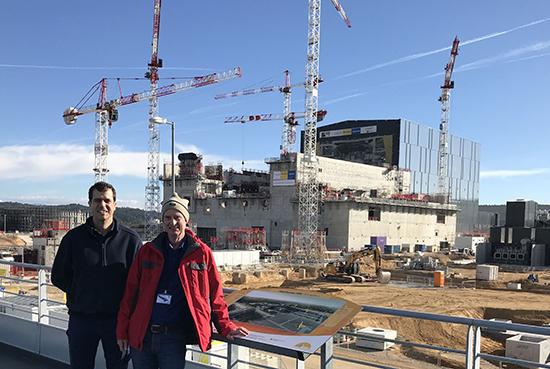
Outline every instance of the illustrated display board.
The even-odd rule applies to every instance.
[[[243,339],[312,354],[334,335],[341,328],[348,323],[362,309],[359,305],[337,297],[331,297],[318,293],[292,291],[279,289],[261,289],[255,290],[234,291],[226,299],[229,306],[229,312],[231,320],[249,330],[250,334]]]

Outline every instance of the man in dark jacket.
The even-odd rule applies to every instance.
[[[63,237],[52,268],[51,279],[52,283],[66,293],[69,312],[69,325],[67,330],[71,367],[81,369],[93,369],[99,341],[102,343],[107,369],[127,369],[127,361],[118,348],[115,334],[117,313],[124,290],[129,269],[135,255],[142,243],[137,233],[119,223],[114,217],[116,206],[116,192],[113,186],[104,182],[98,182],[91,186],[88,193],[91,216],[85,223],[71,230]]]

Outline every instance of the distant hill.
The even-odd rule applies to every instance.
[[[119,207],[115,213],[115,217],[123,223],[131,228],[138,230],[144,228],[145,216],[145,211],[137,208]],[[78,204],[56,205],[38,205],[15,202],[0,202],[0,213],[2,209],[27,209],[32,212],[33,208],[51,208],[63,211],[76,211],[89,212],[89,207]]]

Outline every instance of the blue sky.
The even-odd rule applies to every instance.
[[[348,30],[328,0],[322,0],[321,73],[325,81],[320,88],[320,106],[329,111],[323,125],[347,119],[382,119],[403,118],[437,128],[440,115],[438,98],[451,43],[456,34],[462,42],[455,68],[450,130],[454,134],[482,143],[480,203],[501,203],[514,198],[527,198],[550,204],[548,150],[550,96],[550,2],[543,0],[442,1],[438,0],[340,0],[354,26]],[[62,110],[77,103],[88,89],[103,77],[143,77],[150,55],[153,1],[55,1],[30,0],[5,2],[0,17],[2,44],[0,59],[2,131],[0,138],[0,201],[58,204],[73,202],[86,203],[86,190],[93,181],[94,115],[81,116],[74,126],[63,125]],[[159,56],[165,61],[160,77],[191,77],[241,66],[243,78],[160,98],[159,113],[177,123],[177,151],[198,150],[208,163],[223,162],[226,166],[241,167],[266,169],[263,159],[278,155],[282,122],[268,122],[244,125],[223,125],[224,116],[282,112],[282,95],[274,93],[214,101],[215,94],[283,83],[283,70],[290,69],[293,83],[304,81],[307,25],[307,0],[275,0],[188,1],[164,0],[162,6]],[[109,179],[119,191],[119,206],[143,207],[146,181],[147,102],[120,107],[120,117],[109,132]],[[148,90],[147,80],[122,80],[120,86],[123,94]],[[170,134],[168,127],[160,127],[163,160],[169,160]],[[304,91],[296,88],[293,98],[293,111],[304,111]],[[119,87],[115,81],[109,81],[108,98],[118,97]],[[161,86],[172,81],[160,80]]]

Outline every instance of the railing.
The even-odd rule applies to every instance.
[[[369,352],[354,350],[344,350],[330,340],[321,347],[318,352],[312,355],[243,339],[238,339],[228,342],[222,337],[216,336],[216,340],[228,343],[221,352],[202,353],[193,347],[189,347],[188,365],[190,369],[204,368],[206,364],[193,361],[193,354],[208,358],[206,367],[215,367],[213,361],[222,361],[227,369],[236,368],[238,364],[245,364],[252,368],[287,368],[289,360],[295,361],[291,365],[298,369],[305,369],[305,360],[313,356],[321,369],[331,369],[336,367],[347,368],[353,365],[369,368],[396,368],[394,361],[390,358],[385,362],[381,362],[379,357],[376,361]],[[337,334],[355,338],[367,338],[371,341],[389,342],[406,347],[434,350],[440,353],[457,354],[464,358],[464,369],[480,369],[482,360],[494,363],[501,369],[503,364],[511,364],[534,368],[550,368],[550,364],[545,364],[481,352],[481,329],[497,331],[510,331],[550,337],[550,327],[543,327],[521,324],[419,312],[372,306],[361,306],[364,313],[380,314],[396,317],[460,325],[466,328],[465,347],[461,349],[408,341],[403,339],[386,339],[373,337],[342,329]],[[0,341],[27,349],[48,357],[52,357],[62,361],[68,360],[68,354],[51,354],[52,330],[59,333],[57,348],[67,350],[63,327],[55,327],[49,323],[51,319],[67,322],[67,315],[55,317],[51,313],[55,306],[60,306],[64,302],[48,298],[48,287],[53,287],[49,282],[50,267],[22,263],[8,262],[0,260],[0,266],[5,265],[38,271],[37,276],[30,280],[23,277],[0,276],[0,309],[0,321],[4,324],[8,322],[5,308],[30,314],[33,325],[25,323],[27,328],[37,330],[48,329],[39,342],[42,346],[35,349],[27,347],[23,344],[11,343],[20,339],[0,334]],[[271,366],[251,361],[249,353],[255,349],[286,357],[286,359],[278,357],[277,366]],[[12,286],[33,285],[37,295],[23,295],[9,290],[9,286],[3,286],[6,281]],[[442,368],[440,359],[435,366],[417,360],[421,368]],[[21,296],[18,303],[9,302],[9,295]],[[22,319],[13,317],[14,325],[23,323]],[[26,335],[17,328],[11,327],[18,334]],[[10,329],[11,321],[7,326],[2,326],[3,330]]]

